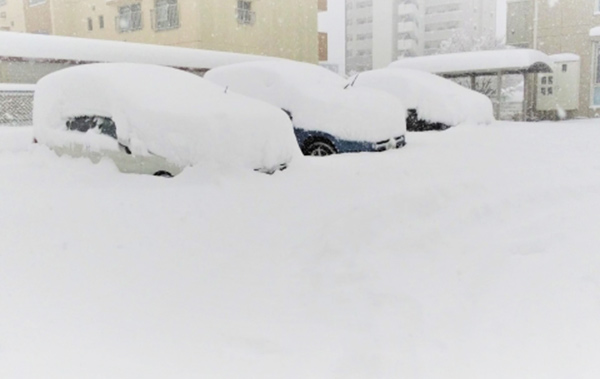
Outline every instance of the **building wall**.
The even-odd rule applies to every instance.
[[[397,58],[398,50],[398,14],[397,9],[399,3],[395,0],[379,0],[373,4],[373,31],[372,54],[372,66],[374,69],[386,67],[391,62]]]
[[[350,74],[355,72],[359,72],[372,69],[373,65],[373,58],[372,54],[373,46],[373,1],[382,1],[380,0],[346,0],[346,72]]]
[[[49,34],[53,34],[53,29],[51,13],[51,0],[33,4],[30,0],[22,0],[24,8],[25,26],[26,32],[32,33]]]
[[[579,115],[586,116],[594,116],[599,115],[600,108],[594,109],[590,108],[591,100],[592,82],[594,78],[592,67],[595,63],[594,43],[589,36],[589,30],[595,26],[600,26],[600,17],[596,9],[597,0],[562,0],[551,8],[547,2],[539,2],[538,7],[538,24],[536,40],[534,43],[537,48],[548,54],[565,53],[575,53],[581,57],[580,96]]]
[[[533,41],[533,27],[532,23],[533,17],[533,2],[529,0],[515,0],[507,2],[507,20],[506,43],[512,46],[526,48],[531,48]]]
[[[423,20],[423,53],[426,55],[437,53],[440,48],[442,43],[452,38],[458,33],[470,38],[483,38],[494,39],[496,34],[496,0],[422,0],[422,6],[424,15]]]
[[[51,34],[67,36],[136,42],[274,56],[316,63],[318,59],[317,0],[296,0],[292,2],[283,2],[279,0],[252,0],[253,23],[248,24],[240,24],[236,15],[237,0],[178,0],[179,27],[168,30],[156,31],[152,24],[155,0],[49,0],[44,4],[26,8],[27,31],[49,30]],[[118,26],[119,7],[134,3],[141,3],[142,21],[142,29],[120,33]],[[104,27],[99,26],[101,16],[104,21]]]
[[[25,32],[25,18],[24,13],[23,0],[5,0],[0,2],[0,31],[6,31]]]
[[[596,117],[600,116],[600,107],[591,107],[591,96],[593,89],[593,84],[596,79],[595,68],[598,58],[597,47],[599,42],[589,36],[590,28],[600,26],[600,13],[598,7],[598,0],[561,0],[551,4],[546,1],[524,1],[512,2],[508,4],[509,22],[511,14],[518,14],[522,11],[525,16],[513,24],[507,23],[507,40],[509,44],[524,47],[529,47],[540,50],[547,54],[572,53],[579,55],[581,59],[579,109],[575,116]]]
[[[401,57],[434,54],[440,50],[442,43],[451,39],[458,33],[463,33],[473,39],[487,38],[494,41],[496,32],[496,0],[346,0],[347,57],[346,62],[348,72],[384,67]],[[366,19],[371,21],[367,23],[360,21]],[[360,38],[366,34],[370,38]]]

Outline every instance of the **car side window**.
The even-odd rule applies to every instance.
[[[117,140],[116,126],[113,120],[109,118],[101,116],[80,116],[69,119],[66,124],[68,130],[81,132],[85,133],[91,129],[98,129],[100,133],[111,137]]]

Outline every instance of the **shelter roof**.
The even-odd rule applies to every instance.
[[[197,70],[204,70],[227,64],[270,58],[260,56],[198,49],[103,40],[9,32],[0,31],[0,60],[34,60],[64,62],[114,62],[145,63]]]
[[[526,49],[506,49],[504,50],[496,50],[456,53],[408,58],[404,58],[390,64],[388,68],[408,68],[420,70],[442,75],[448,77],[494,75],[498,73],[509,74],[535,73],[542,72],[552,72],[553,61],[549,56],[538,50]]]

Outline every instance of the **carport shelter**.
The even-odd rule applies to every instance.
[[[496,76],[498,88],[502,87],[502,79],[504,75],[523,75],[524,79],[523,110],[523,120],[528,119],[528,111],[535,109],[535,91],[530,90],[535,83],[534,76],[539,73],[552,73],[553,63],[549,56],[540,51],[531,49],[508,49],[504,50],[496,50],[443,54],[431,56],[404,58],[390,64],[388,68],[403,68],[421,70],[436,74],[446,78],[471,78],[471,88],[475,87],[475,78],[482,76]],[[502,105],[501,91],[497,91],[497,105],[495,111],[496,118],[499,118]]]

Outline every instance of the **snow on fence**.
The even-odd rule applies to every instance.
[[[23,126],[32,124],[33,105],[34,85],[0,84],[0,126]]]

